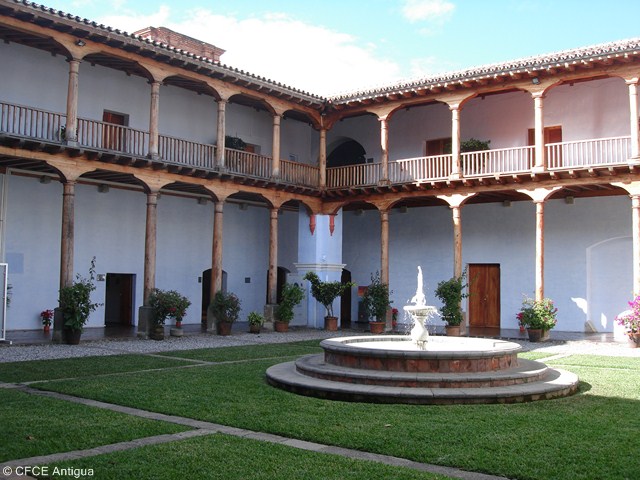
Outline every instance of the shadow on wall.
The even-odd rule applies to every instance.
[[[586,253],[587,281],[586,318],[598,332],[611,332],[615,330],[615,317],[628,308],[628,303],[632,298],[633,281],[632,268],[632,241],[631,236],[613,238],[597,243],[587,248]],[[579,301],[575,303],[580,307]]]

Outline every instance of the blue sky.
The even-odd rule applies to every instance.
[[[630,38],[640,37],[640,1],[633,0],[461,0],[325,0],[312,2],[303,0],[241,0],[229,1],[207,0],[43,0],[45,5],[130,32],[150,25],[167,27],[209,42],[226,50],[221,62],[316,94],[328,95],[492,63],[498,63],[525,57]]]

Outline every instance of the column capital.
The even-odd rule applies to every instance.
[[[533,189],[521,189],[517,190],[518,192],[526,195],[531,198],[534,203],[542,203],[548,199],[554,192],[561,189],[561,187],[557,186],[548,188],[540,187]]]

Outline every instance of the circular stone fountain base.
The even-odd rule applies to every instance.
[[[518,358],[517,353],[522,349],[517,343],[488,339],[432,337],[424,350],[417,347],[409,337],[387,336],[333,338],[320,342],[325,354],[304,356],[295,361],[276,365],[267,370],[267,380],[272,385],[299,394],[330,399],[382,403],[435,404],[472,403],[511,403],[553,398],[570,395],[577,390],[578,378],[572,373],[547,367],[542,363]]]

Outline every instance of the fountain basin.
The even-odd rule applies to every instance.
[[[442,373],[459,372],[482,372],[509,369],[518,365],[517,355],[522,347],[516,343],[499,340],[457,337],[431,337],[424,350],[420,349],[412,340],[410,336],[384,336],[348,337],[323,340],[320,345],[324,350],[324,360],[326,364],[351,368],[392,372],[438,372]]]
[[[515,403],[569,396],[577,391],[579,380],[574,373],[548,367],[541,362],[519,359],[517,355],[521,348],[518,343],[492,339],[431,337],[423,351],[407,336],[364,336],[338,338],[323,340],[320,345],[326,353],[303,356],[295,361],[278,364],[267,369],[266,378],[270,385],[298,394],[334,400],[381,403],[427,404],[494,403]]]

